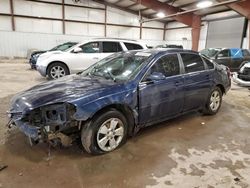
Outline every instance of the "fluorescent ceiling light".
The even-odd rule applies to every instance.
[[[159,12],[158,14],[157,12],[157,17],[161,18],[165,17],[165,14],[161,12]]]
[[[200,1],[199,4],[198,2],[196,6],[199,8],[205,8],[209,7],[214,3],[212,1],[206,0],[204,1]]]

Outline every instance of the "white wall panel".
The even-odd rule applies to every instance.
[[[108,10],[107,17],[107,22],[110,23],[118,24],[129,25],[138,26],[140,25],[138,19],[139,18],[135,15],[124,11],[121,11],[121,10],[110,7],[108,7],[107,10]]]
[[[143,23],[143,26],[146,27],[151,27],[160,28],[164,28],[164,24],[160,22],[153,21],[151,22],[147,22]]]
[[[80,35],[93,37],[94,36],[99,36],[103,37],[104,35],[104,26],[102,25],[92,24],[78,23],[66,22],[66,34],[73,35]]]
[[[70,4],[82,6],[86,6],[98,8],[104,8],[105,6],[103,4],[97,3],[93,1],[87,0],[88,1],[85,0],[81,1],[81,4],[80,2],[76,3],[71,0],[65,0],[65,4]]]
[[[75,35],[76,36],[68,35],[46,34],[42,33],[36,33],[18,32],[14,32],[0,31],[0,39],[1,43],[0,48],[0,56],[13,57],[13,56],[22,57],[26,57],[27,55],[27,51],[30,49],[37,49],[39,50],[50,49],[55,46],[62,43],[70,41],[78,42],[85,41],[90,37]]]
[[[62,33],[62,24],[60,21],[42,20],[38,19],[20,18],[15,18],[16,29],[17,31],[28,32],[48,33]]]
[[[9,0],[0,0],[0,13],[10,13],[10,4]]]
[[[33,16],[42,17],[58,18],[62,18],[62,6],[60,5],[54,5],[50,4],[33,2],[20,0],[15,0],[14,3],[14,13],[16,14]]]
[[[89,9],[85,8],[75,7],[65,6],[65,19],[74,20],[88,21],[99,22],[104,22],[105,20],[104,21],[105,12],[102,10]]]
[[[107,37],[125,38],[132,39],[138,39],[140,35],[140,30],[139,28],[127,27],[110,26],[107,26]]]
[[[11,21],[11,17],[7,16],[0,16],[0,30],[2,30],[11,31],[12,29]]]
[[[163,30],[151,29],[143,29],[142,32],[142,38],[148,40],[162,40],[163,38]]]

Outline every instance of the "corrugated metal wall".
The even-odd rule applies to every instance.
[[[63,42],[70,41],[82,41],[88,38],[97,37],[104,37],[105,33],[105,26],[97,23],[105,23],[105,14],[104,6],[91,1],[87,1],[78,5],[102,8],[100,9],[93,9],[89,8],[65,6],[65,19],[69,20],[93,22],[97,24],[89,23],[69,22],[65,20],[65,35],[63,35],[63,30],[62,21],[58,20],[35,19],[20,17],[15,17],[15,32],[12,31],[11,18],[10,16],[0,16],[0,56],[12,56],[25,57],[29,49],[49,49]],[[138,19],[136,15],[110,7],[107,7],[107,28],[107,37],[111,37],[135,39],[139,40],[140,36],[140,31]],[[52,4],[35,2],[20,0],[13,0],[14,8],[14,14],[19,15],[62,19],[62,6]],[[149,22],[142,25],[145,27],[159,28],[157,29],[142,28],[142,41],[149,45],[156,45],[165,43],[163,40],[163,32],[164,24],[159,22]],[[10,13],[10,4],[9,0],[0,0],[0,13]],[[65,0],[65,4],[74,4],[72,0]],[[53,0],[53,2],[62,3],[62,0]],[[111,24],[118,24],[122,26],[113,25]]]

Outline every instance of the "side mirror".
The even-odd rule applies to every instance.
[[[77,47],[73,49],[73,52],[76,53],[82,52],[82,49],[79,47]]]
[[[166,78],[164,74],[160,72],[153,72],[152,74],[148,76],[148,80],[152,81],[156,81],[163,80]]]

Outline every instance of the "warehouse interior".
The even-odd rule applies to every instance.
[[[132,187],[221,188],[235,187],[244,188],[250,186],[250,65],[250,0],[245,0],[0,0],[0,73],[1,77],[0,90],[0,187]],[[127,109],[116,104],[111,104],[108,113],[115,109],[124,116],[128,125],[137,123],[140,128],[140,117],[153,115],[158,117],[163,109],[174,111],[178,103],[175,93],[168,99],[171,103],[161,100],[164,105],[153,108],[165,87],[163,86],[149,93],[144,106],[140,106],[144,87],[163,82],[158,73],[142,86],[143,76],[134,91],[126,95],[122,95],[135,85],[129,83],[136,80],[145,68],[138,69],[131,78],[120,84],[119,79],[113,79],[112,74],[108,71],[108,82],[92,80],[90,76],[92,66],[97,72],[102,63],[115,55],[133,53],[143,59],[152,57],[155,53],[176,53],[182,82],[186,85],[181,96],[186,97],[188,91],[197,88],[191,95],[196,96],[197,101],[201,101],[203,95],[210,95],[210,91],[202,92],[201,88],[211,86],[220,79],[214,75],[223,74],[221,83],[215,86],[220,89],[221,100],[215,115],[204,115],[199,108],[174,115],[161,121],[144,122],[140,129],[134,126],[131,135],[129,126],[126,140],[121,141],[122,146],[92,155],[95,150],[90,148],[90,141],[81,137],[91,137],[84,130],[94,122],[98,122],[105,114],[106,107],[101,110],[102,99],[117,92],[124,100],[138,92],[138,96],[129,98],[135,106],[131,111],[135,118],[131,120],[124,114]],[[32,114],[34,109],[29,101],[33,101],[42,110],[44,105],[60,104],[66,99],[67,118],[74,118],[75,128],[80,131],[74,140],[69,140],[63,130],[57,138],[54,133],[49,142],[41,142],[32,138],[32,132],[25,132],[25,124],[18,126],[27,111],[29,116],[36,118],[37,114]],[[203,72],[215,71],[208,77],[212,82],[197,86],[204,81],[197,77],[194,85],[185,82],[185,75],[190,76],[181,53],[190,53],[199,56],[205,68],[193,73],[197,75]],[[71,117],[68,105],[76,104],[74,110],[83,110]],[[179,89],[179,80],[166,94],[165,98]],[[84,80],[73,79],[78,75],[88,71],[88,78]],[[87,117],[87,110],[99,109],[93,116]],[[106,104],[119,99],[119,97],[107,98]],[[152,108],[147,111],[141,111],[149,102]],[[83,104],[79,103],[85,96],[87,101]],[[94,51],[84,51],[87,44],[92,44],[86,49]],[[59,99],[62,92],[68,94]],[[44,125],[44,131],[52,131]],[[112,49],[111,42],[118,45]],[[127,70],[122,76],[131,74]],[[13,119],[16,112],[20,117]],[[165,75],[163,80],[167,80],[169,75]],[[41,110],[41,120],[45,113]],[[99,86],[103,87],[96,93]],[[215,68],[209,68],[210,63]],[[46,140],[51,138],[46,134]],[[155,112],[158,107],[161,111]],[[101,129],[94,135],[98,135]],[[27,107],[22,109],[22,105]],[[84,141],[88,144],[88,149]]]

